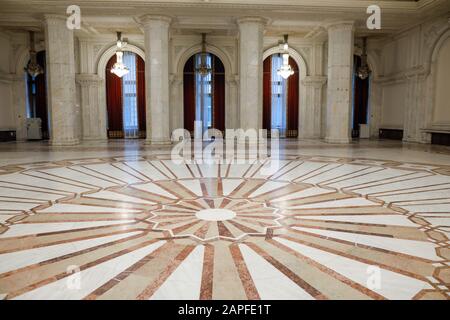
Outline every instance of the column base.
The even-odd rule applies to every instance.
[[[147,139],[146,141],[145,139],[145,144],[148,145],[171,145],[172,143],[172,141],[168,140],[163,140],[151,139]]]
[[[72,139],[56,140],[53,140],[55,139],[49,141],[49,144],[52,146],[71,146],[80,144],[80,139],[76,138]]]
[[[337,138],[327,137],[323,140],[327,143],[332,144],[348,144],[352,141],[351,140],[350,138]]]

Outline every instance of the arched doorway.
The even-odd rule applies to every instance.
[[[278,129],[281,137],[293,138],[298,137],[298,124],[299,102],[299,69],[297,64],[293,58],[289,57],[289,64],[294,72],[287,80],[277,74],[277,70],[282,66],[282,54],[277,53],[265,58],[263,65],[263,129],[267,129],[270,135],[270,129]]]
[[[26,75],[27,81],[27,89],[26,110],[27,118],[37,118],[41,119],[41,125],[42,139],[49,139],[49,122],[47,102],[46,71],[46,55],[45,51],[39,51],[36,55],[36,62],[43,68],[44,72],[35,77],[33,77],[27,73]]]
[[[365,79],[361,79],[357,74],[357,70],[361,67],[362,63],[361,57],[357,55],[354,55],[353,90],[352,113],[352,138],[359,138],[361,135],[361,125],[369,125],[369,98],[370,80],[370,76]],[[368,129],[364,134],[365,137],[368,133],[369,135]]]
[[[183,72],[184,128],[192,133],[194,130],[194,121],[202,121],[203,131],[212,128],[218,129],[223,132],[225,129],[225,72],[223,63],[218,57],[211,53],[207,53],[205,57],[207,64],[211,67],[211,72],[206,75],[202,75],[198,72],[198,68],[201,64],[202,54],[198,53],[190,57],[186,63]]]
[[[130,72],[121,78],[110,72],[116,60],[116,56],[111,57],[106,66],[105,74],[106,84],[107,121],[107,134],[109,139],[126,138],[146,138],[146,132],[145,95],[145,62],[141,57],[133,52],[128,51],[124,51],[123,58],[123,63],[129,68]]]

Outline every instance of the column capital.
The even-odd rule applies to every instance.
[[[146,14],[136,18],[136,21],[145,27],[150,26],[152,23],[157,22],[161,22],[166,23],[168,27],[172,21],[172,17],[163,15]]]
[[[339,21],[335,21],[327,23],[324,26],[328,31],[333,30],[354,30],[354,28],[355,22],[351,20],[343,20]]]
[[[90,74],[85,73],[81,74],[76,74],[75,81],[82,86],[90,86],[95,85],[102,81],[104,79],[100,78],[97,74]]]
[[[257,16],[247,16],[239,18],[235,22],[239,25],[247,23],[256,23],[261,24],[265,26],[268,22],[268,19],[263,17]]]
[[[63,15],[55,14],[44,14],[42,17],[44,23],[48,25],[51,24],[53,24],[66,23],[67,19],[67,17]]]
[[[319,88],[323,87],[326,83],[327,81],[327,77],[323,76],[306,76],[302,81],[302,83],[303,85],[312,87]]]

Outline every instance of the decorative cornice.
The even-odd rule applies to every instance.
[[[258,16],[245,16],[247,17],[242,17],[237,19],[236,22],[238,25],[248,23],[255,23],[262,24],[263,26],[267,25],[267,24],[269,20],[266,18]]]
[[[324,28],[328,30],[328,31],[339,30],[354,30],[355,26],[355,22],[351,20],[347,20],[343,21],[335,21],[329,22],[324,24]]]
[[[383,76],[379,76],[376,80],[375,82],[378,83],[387,85],[390,84],[395,83],[399,83],[412,79],[416,78],[420,80],[424,78],[428,75],[427,69],[421,66],[417,67],[406,70],[395,74],[391,74]]]
[[[146,27],[150,25],[155,21],[159,22],[163,22],[167,24],[167,26],[171,26],[170,25],[173,20],[172,17],[163,15],[159,15],[147,14],[135,18],[135,21],[142,25],[144,27]]]

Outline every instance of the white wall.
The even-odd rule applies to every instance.
[[[450,83],[450,44],[443,44],[442,37],[448,37],[450,43],[450,21],[447,13],[439,18],[435,18],[384,40],[379,41],[370,48],[369,54],[378,61],[378,73],[374,82],[379,87],[381,103],[371,111],[379,115],[375,120],[374,126],[378,128],[396,128],[404,130],[404,141],[426,143],[430,142],[430,128],[444,127],[450,131],[450,92],[448,84]],[[441,49],[442,53],[436,54],[437,47]]]
[[[9,130],[15,130],[14,115],[12,100],[12,96],[10,68],[10,58],[11,44],[9,35],[2,32],[0,34],[0,43],[3,43],[0,47],[0,131]]]
[[[438,125],[450,125],[450,38],[445,40],[443,45],[438,52],[438,58],[436,64],[436,81],[435,102],[433,116],[433,124]]]

